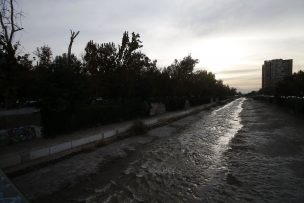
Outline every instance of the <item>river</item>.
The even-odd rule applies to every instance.
[[[270,104],[243,98],[239,98],[223,106],[199,113],[174,122],[166,126],[150,130],[147,135],[125,139],[113,144],[80,154],[15,178],[14,182],[27,196],[35,202],[173,202],[304,202],[304,124],[303,120]]]

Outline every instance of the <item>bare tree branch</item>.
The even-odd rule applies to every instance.
[[[4,33],[4,40],[8,40],[8,35],[7,26],[6,28],[5,24],[3,20],[3,16],[1,12],[0,13],[1,28],[3,29]]]
[[[70,30],[71,35],[70,40],[69,46],[68,49],[68,54],[67,61],[68,65],[70,64],[71,60],[71,53],[72,45],[74,41],[74,40],[78,35],[80,32],[79,30],[76,34],[74,31]]]
[[[18,15],[22,16],[23,15],[19,12],[16,13],[16,11],[14,5],[14,0],[2,0],[0,6],[0,19],[1,29],[0,33],[1,33],[0,43],[3,47],[3,49],[7,54],[10,59],[10,60],[15,61],[15,54],[18,47],[18,42],[16,43],[13,42],[14,37],[16,32],[17,32],[24,29],[18,25],[16,21],[17,20],[16,16]]]
[[[11,22],[10,20],[11,26],[11,31],[9,41],[11,44],[13,36],[15,32],[14,23],[14,11],[13,0],[10,0],[10,16],[11,20],[10,18]]]

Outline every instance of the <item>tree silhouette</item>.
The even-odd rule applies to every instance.
[[[302,71],[298,71],[300,72],[295,73],[291,76],[284,79],[283,81],[279,82],[276,88],[275,94],[278,96],[298,96],[303,97],[304,95],[304,72]]]
[[[102,43],[97,43],[91,40],[86,45],[82,62],[71,53],[72,45],[79,32],[71,31],[71,35],[68,52],[57,56],[53,57],[51,48],[46,45],[37,48],[34,53],[37,57],[38,64],[33,66],[28,54],[16,56],[15,63],[8,63],[6,49],[0,49],[0,101],[9,101],[13,105],[18,100],[20,105],[22,101],[33,100],[40,101],[43,122],[45,133],[49,135],[73,130],[94,125],[134,118],[147,115],[149,111],[149,102],[164,102],[168,111],[183,109],[187,100],[192,105],[199,105],[210,101],[210,97],[221,97],[225,98],[236,93],[235,89],[231,88],[220,81],[216,80],[214,74],[204,70],[194,71],[194,67],[198,64],[198,60],[189,55],[179,60],[175,59],[169,67],[158,68],[156,60],[152,60],[140,50],[143,46],[139,34],[124,32],[122,36],[121,43],[117,45],[112,42]]]
[[[76,34],[74,31],[70,30],[71,35],[70,38],[70,42],[68,48],[67,63],[69,66],[71,62],[71,53],[72,45],[74,41],[74,40],[80,32],[79,30]]]
[[[34,53],[37,57],[39,61],[38,60],[37,67],[43,68],[47,68],[52,62],[52,56],[53,54],[51,48],[47,45],[43,45],[45,46],[37,47],[36,50],[35,49]]]
[[[0,97],[6,108],[9,108],[14,106],[18,100],[21,90],[24,84],[22,84],[23,80],[23,76],[25,69],[17,63],[19,59],[25,59],[24,57],[15,55],[19,46],[19,42],[14,40],[15,36],[17,32],[23,29],[20,25],[19,21],[23,15],[21,13],[15,10],[14,0],[2,0],[0,3],[0,50],[1,54],[0,79]],[[18,62],[25,62],[23,60]]]
[[[21,13],[16,11],[14,7],[14,1],[12,0],[2,0],[0,3],[0,22],[1,26],[0,37],[0,41],[1,49],[3,49],[5,54],[7,55],[9,61],[14,63],[16,62],[16,58],[15,57],[16,51],[19,45],[19,42],[14,42],[14,38],[16,33],[21,30],[23,29],[19,24],[17,19],[23,15]]]

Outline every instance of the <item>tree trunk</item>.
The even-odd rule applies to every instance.
[[[70,41],[68,49],[67,64],[70,65],[71,63],[71,53],[72,45],[74,41],[75,37],[76,38],[80,31],[79,30],[76,34],[74,31],[70,30],[71,34]]]

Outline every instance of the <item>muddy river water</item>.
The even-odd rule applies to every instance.
[[[239,98],[225,105],[187,117],[169,124],[169,125],[151,130],[146,135],[128,138],[94,150],[82,153],[28,173],[14,178],[13,180],[22,192],[34,202],[304,202],[304,120],[271,104],[243,98]]]

